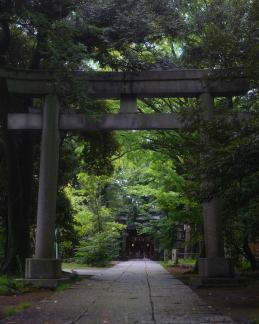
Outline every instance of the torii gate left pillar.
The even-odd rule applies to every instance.
[[[45,101],[43,111],[43,120],[41,145],[40,170],[37,216],[36,245],[35,256],[26,260],[25,273],[25,278],[31,281],[36,280],[39,284],[39,280],[43,279],[46,282],[42,285],[48,285],[53,286],[53,282],[61,277],[61,261],[54,258],[55,229],[56,211],[57,180],[58,176],[59,146],[59,103],[57,98],[54,94],[50,94],[45,97]]]

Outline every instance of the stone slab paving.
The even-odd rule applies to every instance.
[[[17,323],[40,324],[85,324],[175,324],[235,323],[229,318],[221,315],[197,296],[191,289],[175,278],[160,266],[157,262],[145,261],[135,261],[121,262],[112,268],[98,270],[94,269],[82,270],[77,270],[80,275],[88,274],[93,276],[77,283],[69,289],[61,293],[55,293],[50,300],[46,300],[31,308],[15,316],[2,321],[1,324],[5,323],[13,324]]]

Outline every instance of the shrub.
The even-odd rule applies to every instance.
[[[113,233],[101,232],[103,233],[98,233],[91,237],[86,240],[82,240],[79,245],[77,249],[76,254],[75,261],[82,264],[87,264],[97,266],[105,266],[109,264],[113,260],[117,258],[119,254],[119,247],[118,234]]]
[[[13,279],[4,275],[2,276],[0,276],[0,295],[10,295],[14,293],[16,293],[24,289],[23,283]]]

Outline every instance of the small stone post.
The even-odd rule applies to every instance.
[[[221,229],[222,222],[221,215],[221,201],[220,197],[212,197],[212,199],[203,203],[203,214],[204,230],[205,244],[206,258],[199,259],[199,272],[202,277],[212,277],[231,276],[231,270],[230,261],[224,258],[224,244]],[[214,103],[214,99],[212,95],[208,93],[204,93],[199,98],[200,102],[200,106],[204,119],[208,121],[212,120],[213,116]],[[213,188],[213,179],[206,179],[204,183],[206,185]]]
[[[26,259],[26,279],[58,279],[61,275],[61,267],[60,260],[55,259],[54,247],[55,245],[55,229],[56,207],[57,186],[59,151],[59,103],[57,97],[50,93],[45,99],[43,114],[41,149],[40,166],[39,188],[38,199],[37,218],[36,239],[36,249],[34,259]]]
[[[172,263],[175,265],[179,264],[178,263],[178,249],[172,249]]]

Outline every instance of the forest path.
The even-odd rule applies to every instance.
[[[156,262],[144,260],[134,260],[126,262],[121,262],[109,269],[78,270],[77,272],[82,275],[92,275],[91,277],[75,284],[69,289],[61,293],[56,293],[48,300],[43,301],[37,305],[1,323],[8,323],[59,324],[63,323],[68,324],[82,324],[86,323],[93,324],[160,324],[223,323],[233,323],[232,320],[219,314],[195,294],[191,289],[175,278],[164,269]]]

